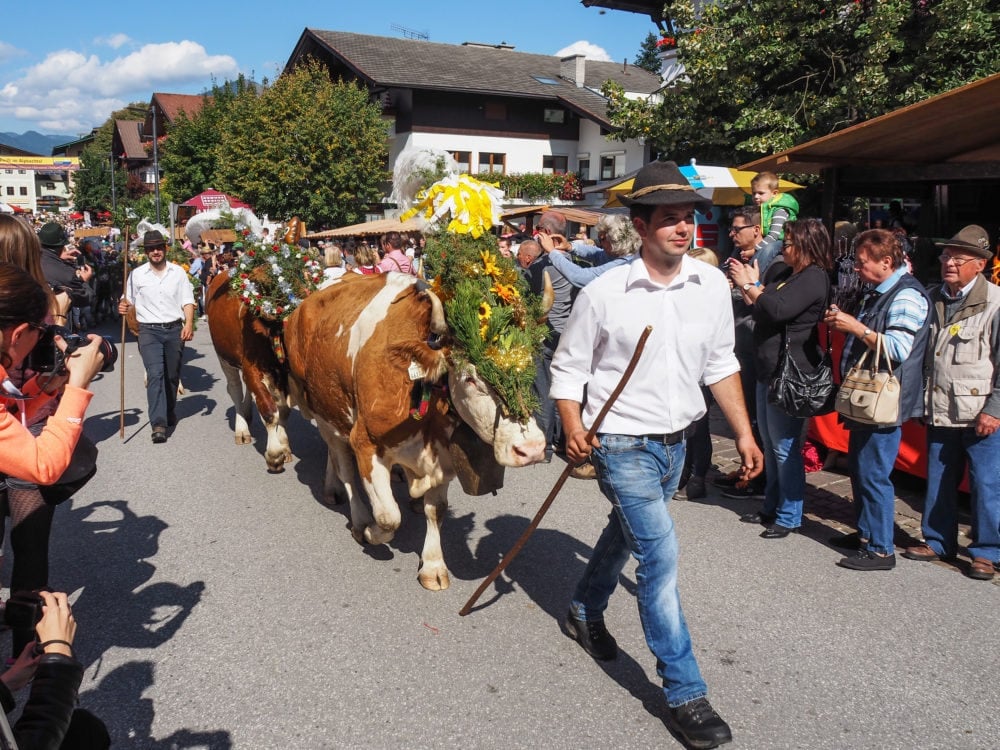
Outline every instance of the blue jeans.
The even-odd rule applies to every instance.
[[[757,382],[756,390],[757,421],[763,443],[766,481],[765,488],[765,499],[761,513],[775,517],[775,522],[786,528],[797,528],[801,526],[805,485],[805,474],[802,456],[802,435],[805,419],[790,416],[775,405],[768,402],[767,395],[768,385]]]
[[[927,491],[922,522],[922,532],[926,543],[940,555],[953,556],[957,551],[958,520],[957,515],[957,489],[962,478],[962,471],[968,458],[972,521],[970,534],[973,542],[968,549],[972,557],[984,558],[996,563],[1000,560],[1000,430],[987,437],[978,437],[972,428],[939,428],[929,427],[928,432],[928,468]]]
[[[168,329],[140,324],[138,345],[147,379],[147,390],[148,416],[151,427],[166,427],[169,420],[174,419],[177,392],[180,380],[180,373],[184,344],[180,337],[181,326]]]
[[[855,427],[849,430],[848,464],[854,498],[858,514],[857,526],[860,539],[867,540],[866,548],[870,551],[885,555],[894,554],[895,489],[890,477],[899,448],[901,437],[901,428],[897,426],[884,428]]]
[[[574,614],[583,619],[600,620],[630,554],[637,560],[637,602],[647,644],[657,661],[657,673],[662,679],[668,704],[674,707],[706,695],[707,690],[694,655],[677,588],[678,547],[667,503],[677,490],[685,455],[684,442],[669,446],[640,437],[607,434],[600,436],[600,445],[592,454],[601,490],[613,505],[609,521],[596,544],[591,558],[573,596]]]

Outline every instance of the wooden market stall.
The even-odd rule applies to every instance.
[[[995,207],[1000,203],[1000,73],[779,153],[742,165],[740,169],[786,173],[820,173],[823,180],[823,219],[832,231],[841,197],[916,197],[933,209],[921,214],[917,231],[925,237],[949,237],[962,226],[972,223],[982,225],[997,243],[1000,218]],[[896,469],[926,478],[926,430],[917,421],[905,423]],[[812,419],[809,428],[810,437],[831,449],[846,453],[848,436],[834,414]],[[842,344],[842,337],[834,336],[835,357]],[[927,242],[930,252],[937,254],[932,242]]]

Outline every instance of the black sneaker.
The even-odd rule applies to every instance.
[[[894,553],[884,557],[865,549],[860,551],[854,556],[846,557],[837,562],[838,566],[854,570],[863,571],[890,570],[894,568],[896,564],[896,559]]]
[[[765,496],[763,488],[757,487],[752,484],[748,484],[744,486],[735,485],[730,488],[723,489],[722,496],[733,499],[764,500]]]
[[[707,492],[704,477],[692,476],[689,480],[686,487],[686,495],[689,500],[700,499],[707,497]]]
[[[166,428],[160,427],[153,427],[151,439],[154,444],[161,444],[166,442],[167,440]]]
[[[567,614],[564,624],[566,633],[569,637],[578,642],[587,653],[597,660],[606,661],[614,659],[618,653],[618,647],[616,641],[607,630],[602,620],[579,620],[571,609]]]
[[[850,533],[845,533],[830,537],[828,541],[831,545],[840,549],[853,550],[857,550],[861,549],[861,541],[858,532],[852,532]]]
[[[731,729],[712,707],[707,698],[702,697],[672,708],[668,708],[668,726],[683,737],[687,744],[700,750],[714,748],[732,741]]]

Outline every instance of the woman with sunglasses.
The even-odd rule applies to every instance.
[[[27,272],[13,265],[3,264],[0,268],[0,409],[0,473],[41,484],[50,484],[58,480],[66,469],[82,430],[84,412],[92,397],[86,388],[103,364],[99,337],[91,335],[91,344],[80,348],[66,360],[66,373],[48,373],[37,375],[19,388],[13,385],[8,377],[8,369],[19,367],[47,330],[44,324],[50,305],[50,293]],[[35,412],[64,387],[61,402],[45,428],[36,439],[25,426]],[[56,346],[64,351],[66,342],[56,336]]]

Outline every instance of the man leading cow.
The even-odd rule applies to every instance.
[[[698,384],[707,384],[734,431],[746,480],[760,473],[764,459],[752,436],[733,350],[734,331],[728,283],[720,271],[686,257],[694,233],[694,208],[707,203],[692,190],[674,162],[653,162],[637,173],[632,194],[623,197],[642,242],[640,260],[611,270],[581,289],[553,360],[551,394],[556,400],[566,433],[568,458],[576,463],[592,455],[601,489],[612,505],[612,513],[573,596],[566,622],[567,632],[595,659],[608,660],[617,656],[617,644],[604,625],[603,615],[630,553],[637,561],[637,599],[647,643],[656,657],[673,727],[692,745],[707,749],[731,741],[731,729],[710,705],[681,609],[677,585],[678,546],[667,504],[677,489],[685,453],[684,430],[707,410]],[[615,388],[647,323],[653,330],[632,379],[609,411],[593,444],[586,442],[587,431]]]

